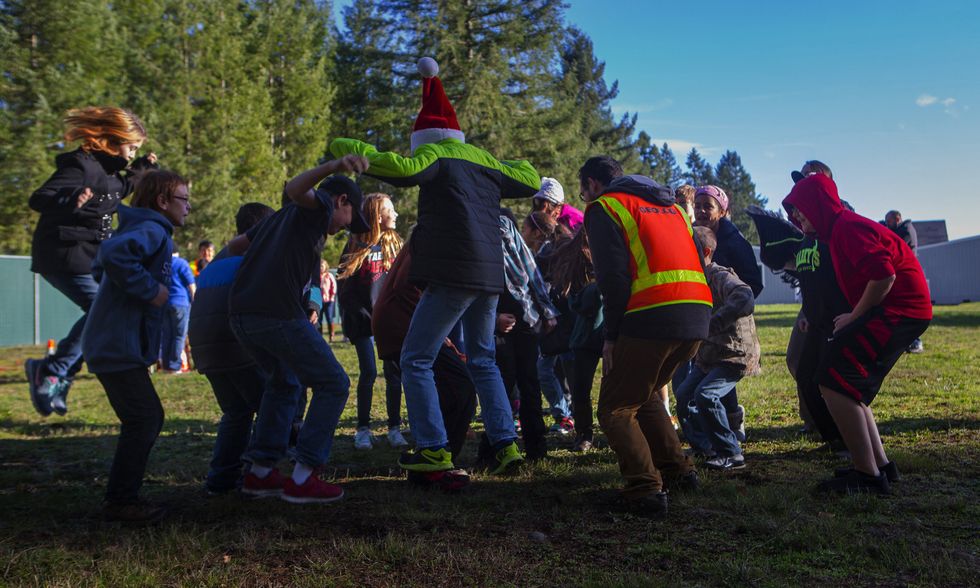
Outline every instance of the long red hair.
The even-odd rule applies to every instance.
[[[87,107],[68,111],[64,120],[66,127],[65,140],[69,142],[81,141],[81,149],[87,152],[101,151],[114,155],[120,155],[119,145],[130,143],[142,143],[146,138],[146,130],[141,120],[131,111],[115,107]]]

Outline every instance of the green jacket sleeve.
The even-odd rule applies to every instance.
[[[438,171],[439,156],[435,150],[420,146],[412,157],[405,157],[393,152],[379,152],[373,145],[354,139],[341,138],[331,141],[329,148],[331,155],[338,158],[351,154],[362,155],[368,159],[370,166],[365,174],[393,185],[403,187],[416,186],[427,182],[434,178]]]
[[[535,169],[527,160],[501,160],[504,182],[502,198],[530,198],[540,189],[540,177]]]

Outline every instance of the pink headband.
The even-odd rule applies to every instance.
[[[719,204],[723,211],[728,211],[729,201],[727,194],[719,187],[712,185],[705,185],[707,186],[702,186],[697,189],[695,196],[698,196],[704,194],[714,198]]]

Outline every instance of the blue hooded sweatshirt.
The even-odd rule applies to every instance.
[[[163,308],[149,304],[158,294],[159,286],[169,287],[171,279],[172,239],[173,226],[162,214],[151,209],[120,206],[118,210],[120,222],[117,232],[109,239],[102,243],[93,265],[93,273],[100,283],[97,295],[89,311],[82,337],[82,351],[91,373],[108,373],[148,367],[158,359],[160,345]]]

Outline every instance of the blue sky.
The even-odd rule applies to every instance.
[[[832,167],[841,192],[862,214],[879,220],[892,207],[914,220],[946,219],[951,239],[980,233],[980,192],[976,178],[980,151],[980,45],[976,28],[980,21],[980,2],[971,0],[900,1],[857,0],[810,3],[771,0],[678,2],[646,0],[573,0],[566,14],[566,21],[584,30],[593,40],[597,57],[606,63],[606,80],[619,80],[620,94],[613,104],[614,112],[638,112],[638,128],[671,145],[681,162],[692,145],[714,163],[725,149],[736,149],[770,207],[777,207],[792,185],[788,173],[808,159],[820,159]]]

